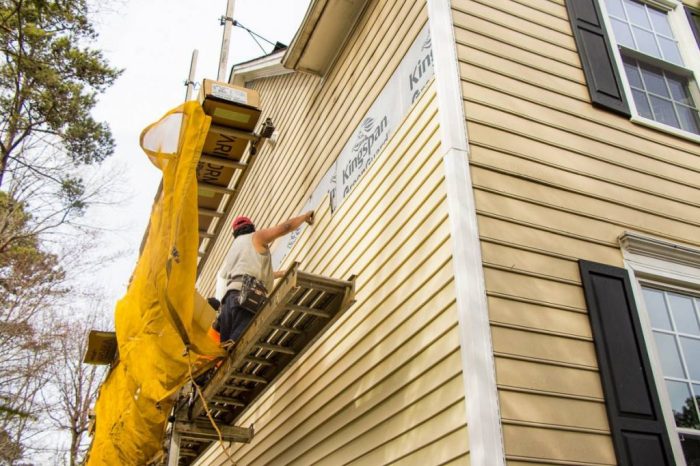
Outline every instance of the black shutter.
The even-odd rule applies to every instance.
[[[670,466],[675,464],[668,434],[661,411],[659,398],[655,385],[628,274],[625,269],[580,260],[579,264],[585,296],[592,328],[611,432],[619,466]]]
[[[697,43],[700,48],[700,32],[698,29],[698,25],[696,19],[699,14],[687,7],[685,7],[686,14]]]
[[[596,0],[567,0],[566,4],[577,47],[582,64],[590,96],[593,103],[605,108],[629,117],[631,114],[618,69],[616,65],[610,39],[605,28],[602,15]]]

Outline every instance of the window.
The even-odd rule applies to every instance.
[[[700,97],[692,68],[689,67],[690,58],[684,60],[682,50],[677,35],[682,34],[684,25],[680,24],[676,27],[678,34],[672,26],[669,15],[673,15],[675,10],[682,10],[682,5],[678,4],[672,9],[662,9],[637,0],[604,0],[608,17],[618,49],[636,113],[640,117],[697,135],[700,134],[700,120],[698,112],[698,104]],[[697,49],[693,50],[688,46],[687,54],[697,53]],[[677,19],[686,20],[684,12]],[[689,23],[686,28],[691,32]]]
[[[637,283],[636,297],[647,347],[666,420],[667,430],[675,433],[679,443],[675,443],[676,457],[683,456],[688,466],[700,466],[700,251],[636,234],[626,234],[621,240],[627,265]]]
[[[688,79],[674,73],[629,57],[623,56],[624,67],[637,110],[640,116],[700,135],[700,126],[698,122],[698,111],[690,92]]]
[[[700,298],[696,295],[678,291],[665,290],[657,284],[642,284],[643,299],[653,336],[654,344],[663,375],[663,379],[675,425],[679,432],[682,447],[687,464],[700,464]]]
[[[699,22],[697,13],[686,8],[680,0],[571,0],[567,5],[592,100],[596,104],[631,117],[633,121],[700,141],[700,89],[696,78],[700,75],[700,52],[696,38]]]

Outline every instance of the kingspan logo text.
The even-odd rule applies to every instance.
[[[349,180],[358,177],[371,162],[376,153],[386,140],[385,133],[388,126],[388,117],[384,116],[377,125],[374,118],[369,117],[364,120],[357,135],[357,141],[352,149],[352,157],[345,166],[342,172],[343,184],[347,184]],[[348,192],[352,185],[345,185],[344,195]]]
[[[411,92],[415,92],[413,98],[414,101],[421,89],[417,88],[419,84],[425,76],[432,72],[433,60],[433,54],[431,44],[431,39],[429,36],[421,47],[421,56],[417,61],[409,76],[409,88]]]

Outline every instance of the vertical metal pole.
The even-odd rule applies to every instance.
[[[189,73],[187,84],[187,89],[186,93],[185,102],[191,100],[192,94],[194,87],[194,81],[196,69],[197,60],[198,56],[198,49],[193,49]]]
[[[234,4],[236,0],[227,0],[227,6],[226,15],[223,19],[223,24],[224,28],[221,49],[218,73],[217,76],[217,81],[224,81],[226,78],[226,72],[230,42],[230,38],[233,20]]]
[[[175,427],[173,424],[173,428],[171,434],[171,441],[168,456],[168,466],[178,466],[179,461],[180,445],[180,434],[175,431]]]

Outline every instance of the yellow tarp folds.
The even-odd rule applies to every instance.
[[[146,241],[126,294],[116,305],[115,320],[119,357],[100,389],[95,409],[96,415],[95,433],[88,461],[89,465],[143,465],[162,449],[165,424],[173,404],[173,396],[189,377],[188,357],[185,353],[185,343],[189,344],[191,361],[199,366],[213,356],[221,356],[222,352],[207,335],[207,320],[196,314],[202,310],[201,297],[195,295],[198,241],[198,223],[196,167],[211,120],[203,111],[199,103],[192,101],[168,112],[161,120],[145,129],[141,136],[141,145],[151,160],[163,172],[162,187],[153,207]]]

